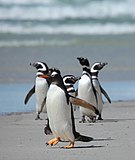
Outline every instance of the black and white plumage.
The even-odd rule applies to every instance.
[[[75,97],[76,97],[76,91],[74,86],[76,82],[77,82],[79,78],[74,76],[75,75],[67,75],[63,76],[63,81],[66,87],[69,94]],[[77,107],[78,106],[73,106],[74,110],[75,111]]]
[[[41,119],[40,117],[40,113],[42,112],[46,113],[45,100],[46,95],[49,87],[49,82],[45,79],[41,77],[43,74],[47,74],[49,70],[49,69],[46,63],[40,61],[36,62],[32,64],[29,64],[32,66],[36,68],[37,70],[36,76],[35,83],[33,87],[28,93],[25,98],[24,104],[25,103],[26,105],[32,95],[35,93],[36,101],[36,110],[37,116],[35,120],[40,119]]]
[[[97,111],[95,107],[82,100],[76,98],[69,95],[67,91],[62,78],[60,74],[54,71],[53,72],[47,75],[44,75],[44,78],[47,78],[50,82],[51,83],[49,89],[47,93],[46,103],[48,118],[49,116],[49,121],[50,127],[55,138],[47,142],[47,145],[53,145],[57,144],[60,140],[61,139],[65,140],[70,142],[69,146],[65,146],[64,148],[70,148],[74,147],[75,135],[74,137],[73,129],[71,111],[71,107],[70,103],[77,104],[77,105],[79,104],[90,109],[92,109],[95,114],[97,113]]]
[[[75,75],[67,75],[63,76],[63,81],[65,85],[69,95],[74,96],[75,98],[76,94],[76,91],[74,87],[74,85],[79,78],[74,76]],[[71,103],[70,102],[71,108],[71,115],[73,128],[73,132],[75,137],[75,140],[80,141],[87,142],[93,140],[93,138],[91,137],[86,136],[82,135],[78,132],[76,131],[75,120],[74,115],[74,111],[75,111],[77,106],[76,106]]]
[[[95,63],[91,66],[91,71],[92,83],[96,91],[97,99],[97,103],[96,108],[98,109],[99,113],[99,115],[98,120],[102,120],[102,116],[101,115],[103,108],[103,103],[102,94],[104,94],[104,95],[108,100],[110,104],[111,102],[111,101],[108,95],[104,89],[102,88],[98,79],[98,74],[101,69],[106,65],[108,64],[106,63],[97,62]]]
[[[63,81],[67,89],[67,90],[70,95],[75,96],[76,92],[74,86],[74,85],[78,79],[78,77],[76,77],[73,75],[67,75],[63,76]]]
[[[80,64],[81,64],[83,72],[82,71],[82,75],[80,79],[79,78],[78,87],[78,98],[80,98],[86,101],[94,106],[98,105],[97,104],[97,101],[96,92],[93,86],[91,77],[90,66],[88,59],[83,57],[79,57],[76,59],[78,59]],[[96,115],[93,115],[92,111],[91,113],[91,110],[84,108],[80,107],[80,112],[82,117],[82,121],[83,123],[86,122],[85,116],[86,117],[87,117],[94,122],[96,121]]]

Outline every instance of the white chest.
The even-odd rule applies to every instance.
[[[62,137],[64,139],[66,139],[66,133],[70,131],[70,135],[72,135],[72,129],[71,112],[71,106],[67,104],[67,100],[65,94],[65,93],[62,89],[57,86],[52,84],[49,89],[47,95],[46,103],[47,111],[47,112],[49,119],[50,126],[54,135]]]

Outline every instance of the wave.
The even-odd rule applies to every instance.
[[[5,34],[5,33],[20,34],[73,34],[80,35],[84,34],[89,35],[98,34],[102,35],[103,34],[122,34],[131,33],[135,33],[135,24],[130,24],[126,23],[122,24],[106,23],[107,24],[77,24],[71,25],[73,24],[67,25],[59,25],[51,26],[47,25],[33,26],[29,26],[15,25],[17,26],[8,25],[4,24],[0,26],[0,33]]]
[[[29,47],[33,46],[31,47],[40,46],[65,46],[72,45],[78,43],[76,40],[52,40],[48,41],[50,40],[47,41],[42,39],[38,40],[19,40],[13,39],[12,41],[10,40],[6,41],[8,40],[1,40],[0,43],[0,48],[3,47],[19,47],[26,46],[24,47]]]
[[[10,19],[15,20],[13,19],[28,20],[58,20],[68,18],[72,18],[70,19],[77,18],[95,18],[102,19],[106,17],[110,17],[108,18],[115,17],[130,17],[135,18],[135,12],[134,7],[135,3],[129,3],[128,0],[123,2],[124,1],[118,1],[116,4],[116,1],[96,1],[91,1],[87,4],[77,6],[71,5],[62,5],[58,3],[54,4],[48,3],[51,5],[48,5],[47,0],[45,4],[43,0],[41,0],[42,4],[36,0],[37,1],[27,1],[30,2],[25,4],[26,0],[21,0],[22,3],[23,1],[25,5],[20,4],[20,1],[19,4],[21,5],[15,5],[18,1],[14,0],[16,3],[14,4],[14,3],[6,5],[0,5],[0,20],[5,19]]]
[[[0,33],[28,34],[33,34],[31,33],[38,34],[42,33],[49,34],[58,34],[62,33],[69,34],[116,34],[135,33],[135,10],[134,8],[135,4],[135,0],[109,0],[111,1],[105,0],[100,1],[98,0],[67,0],[69,1],[63,0],[6,0],[0,0]]]

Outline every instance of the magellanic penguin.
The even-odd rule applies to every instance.
[[[36,62],[32,64],[29,64],[32,66],[36,68],[37,70],[36,76],[35,83],[33,87],[28,93],[25,98],[24,104],[25,103],[26,105],[28,101],[31,96],[35,93],[36,101],[36,108],[37,118],[36,116],[35,120],[41,119],[40,117],[40,113],[42,112],[46,113],[45,100],[47,92],[49,87],[49,83],[48,80],[45,79],[40,77],[41,75],[46,74],[48,73],[49,69],[46,63],[39,61],[37,62]]]
[[[64,148],[73,148],[74,146],[75,137],[73,133],[72,121],[71,116],[71,109],[70,102],[76,105],[80,105],[87,108],[91,109],[95,115],[98,113],[98,112],[95,107],[88,103],[83,100],[79,99],[76,98],[69,95],[63,82],[63,79],[60,74],[54,71],[54,72],[51,73],[47,75],[41,76],[42,77],[47,78],[50,82],[51,83],[47,93],[46,102],[47,113],[48,115],[50,127],[55,138],[47,142],[46,144],[51,146],[55,145],[61,140],[65,140],[70,142],[71,143],[67,146],[64,146]]]
[[[64,85],[65,85],[69,95],[76,97],[76,91],[74,87],[74,85],[79,78],[74,76],[75,75],[65,75],[64,77],[63,75],[63,79]],[[75,122],[74,113],[76,106],[71,103],[70,102],[71,108],[71,113],[72,123],[73,129],[73,133],[75,137],[75,140],[78,141],[88,142],[92,140],[94,139],[91,137],[86,136],[82,135],[78,132],[76,130]]]
[[[97,104],[97,101],[96,92],[92,84],[91,74],[90,69],[90,65],[88,59],[83,57],[77,57],[77,60],[78,58],[80,64],[81,64],[83,70],[82,75],[78,82],[78,98],[80,98],[86,101],[94,106],[98,105]],[[95,122],[96,120],[96,116],[93,116],[92,112],[91,114],[91,110],[84,108],[80,107],[80,111],[82,118],[81,122],[86,122],[85,116],[86,116],[90,119],[87,120],[92,120],[92,122]]]
[[[65,75],[64,77],[63,75],[63,80],[64,84],[66,87],[69,94],[75,97],[76,97],[76,91],[74,86],[77,81],[78,81],[79,77],[75,77],[74,75]],[[73,106],[75,112],[77,106]]]
[[[101,115],[103,107],[103,103],[102,94],[104,94],[104,95],[107,99],[109,102],[110,104],[111,102],[111,101],[108,95],[104,89],[102,88],[98,79],[98,74],[101,69],[106,65],[108,64],[106,63],[97,62],[95,63],[91,66],[91,71],[92,83],[96,91],[97,99],[97,105],[95,105],[99,112],[99,115],[98,120],[103,120]]]

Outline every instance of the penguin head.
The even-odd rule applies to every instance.
[[[40,76],[41,77],[47,79],[49,79],[47,80],[51,83],[56,83],[54,84],[61,83],[61,80],[63,83],[63,79],[62,79],[60,70],[56,68],[50,68],[48,73]]]
[[[69,104],[69,96],[67,92],[66,86],[64,85],[63,78],[62,78],[60,70],[56,68],[51,68],[50,67],[49,72],[50,73],[42,75],[41,77],[47,79],[50,83],[51,84],[57,85],[59,87],[65,92],[67,100],[67,104]]]
[[[108,64],[109,63],[104,62],[106,63],[97,62],[93,64],[91,68],[91,73],[95,73],[102,69],[104,66]]]
[[[37,69],[37,75],[36,73],[37,76],[41,75],[46,74],[49,72],[49,69],[46,63],[44,62],[39,61],[32,64],[32,63],[29,64]]]
[[[79,78],[74,76],[75,75],[65,75],[64,77],[63,75],[63,80],[64,84],[70,84],[74,85]]]
[[[77,58],[82,66],[84,66],[89,67],[90,65],[88,59],[83,57],[77,57]]]
[[[57,74],[61,74],[60,70],[58,68],[52,67],[54,68],[49,68],[49,72],[50,74],[54,72],[59,73]]]

